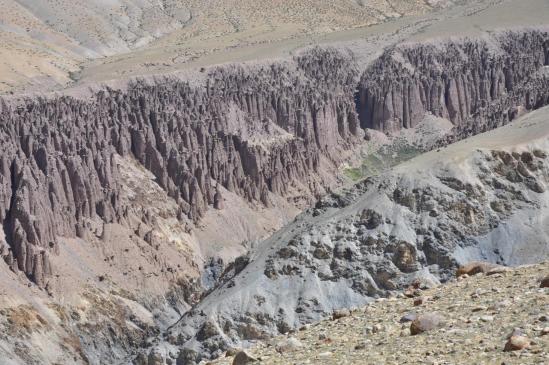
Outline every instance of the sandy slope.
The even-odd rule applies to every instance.
[[[348,0],[334,2],[326,0],[291,1],[287,0],[237,1],[230,0],[190,1],[174,0],[154,1],[150,0],[74,1],[28,0],[0,0],[3,11],[0,15],[0,81],[0,92],[41,91],[63,88],[70,85],[171,72],[223,63],[285,57],[304,47],[316,44],[327,44],[339,47],[351,47],[359,57],[369,60],[382,48],[399,41],[427,39],[457,35],[471,35],[507,27],[544,25],[549,22],[549,4],[543,0],[470,0],[457,2],[449,0],[401,0],[397,1],[379,0],[374,1]]]

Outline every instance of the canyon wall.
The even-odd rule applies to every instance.
[[[387,50],[362,73],[352,54],[332,49],[311,49],[292,59],[265,64],[227,65],[205,70],[192,82],[173,79],[152,83],[135,81],[124,90],[105,88],[87,99],[66,96],[29,98],[22,100],[0,100],[0,220],[5,238],[0,237],[0,254],[12,269],[21,271],[43,288],[52,272],[49,255],[57,253],[57,236],[85,237],[91,221],[124,223],[128,208],[119,200],[120,182],[115,155],[132,156],[156,177],[158,184],[178,203],[181,219],[198,222],[209,207],[223,208],[219,185],[247,200],[269,206],[269,194],[288,196],[293,185],[298,184],[308,197],[316,197],[324,191],[326,181],[321,178],[323,159],[334,168],[344,159],[341,152],[350,150],[359,143],[366,127],[388,132],[416,126],[427,112],[451,120],[457,128],[441,144],[499,126],[526,111],[549,103],[549,84],[546,67],[549,63],[549,37],[547,32],[531,30],[498,34],[488,40],[464,40],[441,43],[400,45]]]
[[[211,70],[203,84],[195,85],[178,80],[155,84],[140,82],[130,85],[126,91],[104,89],[87,101],[71,97],[37,98],[17,102],[0,100],[0,216],[6,241],[0,241],[0,253],[11,269],[22,271],[39,286],[44,287],[52,270],[49,255],[57,251],[57,236],[84,237],[90,220],[123,223],[128,209],[119,201],[120,185],[115,155],[131,155],[156,177],[157,182],[180,206],[180,216],[198,222],[209,205],[223,206],[217,183],[248,200],[269,205],[269,192],[284,196],[293,182],[299,181],[312,196],[323,190],[322,182],[313,177],[318,172],[321,156],[334,160],[335,152],[353,143],[359,130],[352,97],[356,72],[349,57],[334,51],[314,50],[288,62],[247,67],[227,66]]]
[[[357,95],[357,105],[361,126],[389,132],[416,126],[427,112],[451,120],[463,136],[486,131],[515,118],[521,111],[539,108],[549,102],[549,83],[542,71],[549,63],[549,37],[547,32],[534,30],[521,32],[502,32],[490,39],[465,40],[453,42],[401,45],[388,50],[362,75]]]
[[[505,124],[525,112],[549,104],[549,37],[547,32],[530,30],[498,34],[485,39],[399,45],[387,50],[370,65],[359,65],[351,52],[329,49],[312,48],[293,58],[269,63],[221,66],[192,73],[193,80],[134,81],[122,90],[104,87],[89,97],[54,96],[0,99],[0,255],[8,267],[47,290],[65,247],[63,237],[89,238],[92,233],[108,247],[121,237],[101,234],[101,224],[118,223],[150,245],[155,239],[151,213],[128,202],[124,174],[142,168],[175,203],[175,225],[200,224],[209,208],[230,211],[225,193],[259,206],[275,204],[274,195],[291,199],[297,190],[311,201],[324,193],[335,170],[360,143],[368,127],[389,133],[416,126],[429,113],[452,120],[454,131],[440,140],[441,145]],[[492,223],[500,223],[522,209],[538,209],[518,193],[523,190],[533,194],[546,194],[546,151],[531,151],[536,158],[482,156],[491,167],[485,189],[496,197],[504,193],[510,198],[490,204],[482,195],[469,197],[454,179],[440,179],[439,190],[431,194],[432,181],[425,181],[425,202],[419,200],[403,174],[402,185],[411,189],[399,191],[389,179],[367,180],[386,183],[383,193],[370,187],[372,199],[384,198],[383,209],[375,213],[369,201],[361,203],[360,211],[345,217],[345,226],[330,222],[332,212],[354,204],[365,191],[351,189],[352,194],[328,196],[309,212],[313,229],[324,241],[313,239],[307,225],[281,231],[268,241],[274,245],[257,262],[238,260],[212,279],[210,299],[200,296],[204,288],[196,281],[173,293],[174,299],[208,308],[208,300],[228,308],[223,318],[230,330],[226,335],[219,321],[210,326],[199,310],[189,311],[174,328],[167,341],[176,354],[183,345],[211,355],[231,344],[275,334],[318,318],[333,308],[361,302],[403,286],[399,275],[413,276],[427,266],[439,265],[438,278],[448,273],[453,264],[447,244],[453,249],[465,240],[472,253]],[[309,272],[325,293],[340,292],[333,301],[285,300],[286,313],[277,314],[275,294],[289,283],[299,289],[302,272]],[[96,334],[110,329],[105,323],[80,334],[84,350],[99,358],[128,356],[137,345],[124,341],[124,349],[111,356],[94,348]],[[413,235],[428,237],[400,244],[392,238],[393,222],[382,210],[389,206],[403,213],[399,229],[418,228]],[[254,318],[246,314],[241,319],[240,288],[249,288]],[[237,279],[244,267],[267,288],[282,284],[259,298],[257,282]],[[417,219],[423,214],[456,230],[438,227],[423,233]],[[107,263],[126,274],[119,264],[130,248],[129,244]],[[230,303],[215,294],[235,284],[235,300]],[[165,277],[143,270],[143,280],[158,283]],[[460,233],[471,227],[471,211],[480,228],[467,237]],[[513,184],[492,186],[494,174],[504,176]],[[151,251],[150,256],[160,261],[172,251]],[[374,239],[373,229],[387,229],[385,239]],[[506,167],[491,165],[496,157],[510,164]],[[98,272],[97,284],[108,282],[108,275]],[[199,262],[176,262],[199,270]],[[171,263],[158,264],[158,271],[177,266]],[[135,229],[136,214],[146,229]],[[362,246],[360,256],[350,243]],[[69,281],[59,267],[60,280]],[[139,262],[129,269],[141,271]],[[141,189],[144,195],[152,184]],[[390,282],[387,273],[396,279]]]

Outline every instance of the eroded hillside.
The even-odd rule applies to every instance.
[[[107,363],[139,361],[150,355],[172,360],[190,355],[189,362],[221,354],[226,348],[274,335],[317,319],[336,308],[359,305],[399,289],[414,278],[424,277],[432,281],[444,280],[460,261],[482,257],[510,265],[535,260],[543,249],[544,228],[527,231],[520,218],[533,215],[543,220],[547,178],[546,124],[540,114],[520,119],[511,127],[500,127],[549,102],[547,66],[549,62],[549,35],[545,29],[521,29],[473,39],[442,40],[435,44],[404,44],[386,49],[372,65],[351,50],[314,46],[288,59],[202,68],[183,75],[130,82],[122,88],[106,87],[41,96],[16,96],[0,99],[0,251],[5,314],[6,323],[28,323],[23,330],[2,338],[2,351],[11,363],[68,362],[57,354],[70,353],[75,362]],[[366,139],[382,138],[383,134],[416,133],[415,127],[436,117],[448,119],[453,128],[433,137],[429,145],[416,146],[419,151],[499,127],[489,141],[506,141],[511,130],[515,139],[498,145],[481,138],[422,156],[415,162],[367,179],[342,194],[325,194],[342,185],[339,172],[344,163],[354,162]],[[301,209],[318,203],[270,239],[263,239],[292,220]],[[518,246],[511,243],[516,237],[526,238]],[[499,228],[513,225],[513,235]]]
[[[516,265],[539,262],[549,254],[546,207],[547,203],[549,123],[546,107],[508,125],[415,158],[378,177],[371,177],[342,193],[327,196],[250,253],[247,265],[224,279],[220,285],[169,329],[154,351],[165,353],[173,347],[187,347],[186,353],[198,362],[206,353],[218,357],[231,347],[242,347],[318,320],[338,309],[363,306],[375,298],[385,297],[416,282],[429,286],[450,279],[459,265],[478,260],[488,261],[505,265]]]
[[[549,102],[548,79],[544,69],[549,62],[548,33],[539,31],[501,33],[494,41],[499,43],[490,51],[484,40],[442,44],[442,51],[421,45],[386,51],[377,63],[366,70],[358,84],[359,68],[351,55],[332,50],[313,49],[289,62],[247,67],[217,67],[193,83],[168,79],[162,84],[133,84],[125,91],[108,89],[100,91],[89,100],[67,97],[6,101],[2,105],[3,151],[1,158],[2,193],[1,218],[7,246],[5,255],[8,265],[23,272],[40,286],[45,287],[52,271],[48,252],[58,253],[57,236],[84,238],[88,233],[102,236],[101,227],[93,228],[94,222],[119,223],[130,227],[130,213],[146,225],[150,219],[146,211],[134,211],[120,200],[121,186],[115,155],[134,158],[155,177],[157,183],[178,206],[177,217],[197,223],[211,205],[220,210],[223,205],[222,187],[248,201],[271,207],[270,195],[308,199],[318,197],[329,182],[327,172],[336,168],[364,135],[362,128],[374,128],[385,132],[414,127],[427,111],[449,119],[456,125],[454,136],[486,130],[502,125],[525,111],[535,109]],[[401,83],[392,82],[390,90],[383,90],[380,68],[402,79]],[[446,58],[450,48],[464,56]],[[392,71],[398,67],[410,67],[410,73]],[[448,67],[439,67],[441,62],[449,63]],[[425,78],[427,72],[435,81]]]

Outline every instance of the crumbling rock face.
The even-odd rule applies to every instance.
[[[454,138],[460,138],[495,128],[517,117],[522,111],[536,109],[549,103],[549,81],[542,69],[549,64],[549,33],[542,31],[526,31],[522,32],[504,32],[489,40],[468,40],[438,44],[422,44],[400,45],[388,50],[362,75],[357,96],[357,107],[362,127],[376,129],[387,132],[414,127],[422,120],[425,112],[448,119],[457,126]]]
[[[79,122],[54,124],[55,106],[36,101],[25,109],[12,110],[6,107],[2,111],[2,152],[0,158],[0,219],[15,262],[14,268],[19,269],[40,286],[45,285],[45,280],[52,272],[47,252],[57,253],[57,236],[71,236],[78,232],[77,227],[84,217],[92,217],[99,213],[107,221],[112,221],[121,208],[117,205],[116,180],[116,167],[113,163],[111,150],[107,147],[101,150],[99,144],[94,144],[89,132],[92,126],[80,130]],[[64,109],[62,104],[57,106],[59,111]]]
[[[292,183],[298,181],[308,188],[310,196],[321,193],[323,182],[316,177],[322,157],[336,161],[337,151],[352,145],[359,130],[352,95],[356,71],[349,57],[332,50],[314,50],[291,61],[264,66],[242,67],[230,66],[213,69],[201,86],[174,80],[161,84],[134,83],[125,91],[107,89],[99,92],[89,101],[70,97],[40,98],[18,102],[0,100],[0,218],[9,248],[3,254],[7,263],[22,272],[42,287],[51,271],[47,252],[57,252],[56,236],[77,236],[85,239],[90,220],[123,223],[128,211],[119,200],[120,182],[115,155],[131,155],[156,176],[157,183],[179,204],[181,216],[198,221],[209,205],[223,210],[223,200],[216,183],[248,200],[270,205],[269,192],[285,196]]]
[[[402,46],[387,51],[359,78],[359,69],[352,56],[330,49],[312,49],[291,60],[262,65],[215,67],[199,81],[167,80],[163,83],[136,82],[124,90],[103,89],[87,101],[67,96],[0,102],[0,138],[2,142],[0,161],[0,219],[9,249],[2,254],[7,263],[43,286],[51,270],[48,255],[57,251],[56,237],[63,236],[86,238],[92,220],[123,223],[129,211],[120,200],[120,181],[115,155],[132,156],[155,176],[157,182],[179,205],[179,217],[197,222],[209,207],[224,209],[224,201],[218,185],[248,200],[271,206],[269,194],[288,195],[293,183],[298,183],[309,197],[317,196],[325,189],[319,175],[322,159],[334,164],[341,162],[341,151],[350,149],[361,139],[363,127],[387,131],[415,126],[427,111],[449,119],[456,125],[455,132],[442,143],[498,126],[527,110],[549,103],[549,81],[541,68],[549,63],[548,34],[539,30],[499,34],[491,43],[477,40],[431,45]],[[374,215],[368,224],[379,224]]]
[[[388,131],[415,126],[427,112],[449,118],[456,126],[454,134],[442,143],[496,127],[526,111],[547,104],[549,88],[545,66],[548,62],[547,33],[535,31],[499,35],[494,42],[462,41],[438,45],[401,46],[388,51],[359,78],[359,69],[351,56],[332,50],[313,49],[291,60],[267,65],[226,66],[212,69],[199,81],[167,80],[163,83],[134,82],[125,90],[103,89],[87,100],[64,96],[15,101],[0,99],[0,255],[12,271],[21,271],[40,287],[47,287],[53,270],[49,257],[59,252],[58,237],[96,237],[108,243],[107,223],[127,224],[132,211],[121,192],[121,162],[135,160],[153,174],[159,186],[177,203],[174,210],[182,223],[198,222],[209,207],[226,210],[228,190],[251,202],[270,206],[270,194],[289,195],[295,182],[310,198],[324,192],[321,167],[341,162],[341,153],[359,143],[365,127]],[[263,243],[264,251],[240,257],[232,263],[214,262],[202,272],[202,282],[184,279],[163,298],[176,309],[182,301],[194,307],[164,335],[165,344],[181,361],[198,360],[202,354],[217,355],[229,346],[267,337],[320,318],[335,308],[356,306],[422,278],[431,281],[448,277],[457,264],[456,251],[464,255],[517,211],[542,208],[537,195],[547,193],[547,152],[537,149],[516,154],[498,150],[480,156],[476,183],[443,174],[424,184],[405,175],[371,178],[340,194],[327,195],[288,228]],[[104,347],[95,352],[98,357],[123,358],[160,331],[151,323],[125,336],[124,325],[112,332],[107,321],[79,329],[86,349],[96,346],[93,337],[109,330],[108,342],[123,341],[117,351]],[[164,237],[152,223],[158,217],[144,208],[136,234],[156,250]],[[492,261],[511,262],[511,252],[504,250],[490,253]],[[158,351],[141,355],[143,361],[158,362]],[[119,323],[126,324],[126,313],[119,312]],[[114,311],[100,313],[111,320]]]

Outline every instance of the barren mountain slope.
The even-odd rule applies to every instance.
[[[398,45],[385,49],[372,63],[358,53],[364,41],[357,41],[354,49],[319,47],[307,49],[288,59],[212,67],[180,75],[121,83],[121,88],[95,86],[84,93],[74,90],[37,97],[15,96],[0,99],[0,255],[2,259],[2,325],[8,328],[22,319],[31,321],[19,331],[2,331],[1,350],[10,363],[126,363],[147,356],[156,343],[163,356],[186,356],[189,346],[205,357],[218,354],[230,344],[278,333],[285,328],[316,319],[331,308],[360,303],[398,288],[425,266],[440,265],[429,279],[445,278],[455,262],[448,251],[462,246],[462,258],[485,255],[481,234],[501,234],[493,225],[510,219],[508,214],[537,208],[535,199],[517,190],[540,192],[545,182],[545,160],[539,151],[519,157],[478,155],[487,165],[487,177],[504,174],[511,185],[482,179],[483,189],[459,184],[444,172],[431,192],[428,177],[408,182],[403,175],[381,174],[345,194],[322,199],[303,227],[284,229],[258,247],[258,241],[289,222],[302,209],[342,182],[338,170],[353,162],[369,165],[369,149],[381,145],[379,156],[391,165],[433,147],[503,125],[525,113],[549,104],[547,30],[531,28],[499,32],[478,38]],[[249,267],[258,266],[266,286],[291,284],[283,290],[302,290],[299,273],[310,272],[318,284],[342,295],[288,300],[278,314],[279,296],[260,292],[250,310],[233,319],[242,304],[232,297],[226,298],[226,310],[206,326],[200,312],[185,313],[214,288],[241,271],[249,261],[245,251],[265,245],[284,248],[280,252],[252,251],[266,256]],[[313,253],[292,248],[313,222],[326,229],[309,233],[337,242],[348,235],[370,247],[355,258],[352,247],[315,240]],[[355,221],[351,230],[323,220],[332,214],[354,220],[354,208],[360,208],[360,220],[384,233],[373,240]],[[396,183],[406,188],[416,181],[425,197],[396,189]],[[375,202],[386,204],[392,216],[366,209]],[[218,313],[210,301],[220,293],[216,291],[201,303],[207,313]],[[531,248],[546,234],[540,229],[532,232]],[[431,225],[427,231],[418,224],[427,210]],[[506,246],[494,258],[510,263]],[[226,322],[226,335],[219,332],[217,320]],[[363,193],[371,198],[350,204]],[[378,181],[383,194],[371,189]],[[494,203],[481,193],[499,197]],[[246,290],[257,290],[252,282]]]
[[[117,54],[125,54],[145,46],[154,40],[168,37],[163,43],[163,47],[240,34],[236,37],[262,37],[266,40],[290,38],[303,33],[314,34],[368,25],[411,14],[420,14],[449,4],[435,2],[404,0],[394,1],[380,0],[364,2],[351,0],[333,2],[324,0],[294,1],[237,1],[131,0],[93,1],[35,0],[1,0],[0,5],[0,49],[2,53],[0,65],[0,91],[27,89],[49,89],[58,84],[64,85],[70,82],[71,73],[78,71],[81,63],[87,59],[94,59]],[[171,57],[156,60],[161,63],[172,63]],[[140,62],[147,62],[143,57]]]
[[[86,85],[90,82],[103,82],[201,67],[222,63],[286,57],[309,45],[326,44],[356,48],[356,40],[368,40],[358,45],[357,53],[370,62],[380,49],[406,39],[429,39],[458,34],[477,35],[485,31],[516,26],[538,26],[546,23],[549,12],[549,4],[544,0],[469,0],[463,1],[441,0],[385,0],[367,1],[349,0],[333,2],[324,0],[294,1],[232,1],[227,0],[195,1],[172,0],[158,1],[145,0],[85,1],[17,0],[1,0],[0,31],[0,93],[22,92],[41,92],[60,89],[75,84]]]
[[[549,102],[549,6],[546,0],[380,1],[220,1],[93,0],[85,1],[0,0],[0,53],[0,80],[6,89],[26,92],[0,98],[0,364],[190,364],[221,354],[228,346],[246,345],[323,317],[335,308],[365,304],[373,298],[392,294],[415,279],[431,284],[450,278],[457,263],[478,258],[513,265],[547,256],[546,186],[548,177],[546,106]],[[447,144],[497,127],[498,131],[444,149]],[[329,192],[366,175],[370,178],[338,194]],[[442,148],[389,171],[387,169],[437,146]],[[45,94],[38,92],[69,84],[75,87]],[[511,128],[502,126],[522,116]]]
[[[250,252],[247,265],[223,279],[223,283],[187,313],[168,332],[153,351],[166,354],[183,345],[189,349],[182,356],[196,356],[195,361],[204,353],[219,356],[229,347],[247,345],[320,319],[336,309],[361,306],[373,299],[406,287],[415,281],[428,285],[451,278],[457,265],[476,260],[483,260],[506,265],[516,265],[539,262],[549,255],[548,232],[549,134],[548,108],[543,108],[505,126],[415,158],[398,166],[388,173],[369,178],[343,193],[327,197]]]

